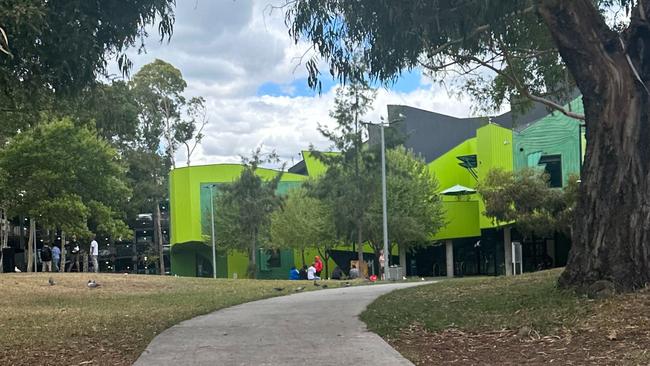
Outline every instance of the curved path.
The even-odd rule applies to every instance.
[[[365,325],[357,317],[376,297],[396,289],[420,285],[421,283],[385,284],[331,289],[307,292],[252,302],[220,310],[185,321],[164,331],[153,340],[135,363],[136,366],[171,365],[371,365],[413,365],[377,335],[366,330]]]

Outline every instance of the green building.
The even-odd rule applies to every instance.
[[[171,238],[171,263],[172,273],[182,276],[197,276],[212,277],[212,248],[210,244],[211,226],[211,199],[217,191],[220,184],[227,184],[239,177],[243,166],[235,164],[218,164],[214,165],[194,166],[174,169],[170,174]],[[259,248],[258,278],[285,278],[293,262],[293,251],[275,251]],[[242,253],[217,249],[216,269],[218,277],[245,277],[248,258]],[[279,193],[283,193],[290,189],[299,185],[308,177],[291,173],[284,173],[278,188]],[[273,170],[260,168],[256,171],[261,176],[269,179],[278,173]],[[219,215],[219,208],[214,206],[214,215]]]
[[[389,116],[402,115],[395,124],[407,135],[405,145],[423,156],[440,183],[441,192],[456,185],[472,188],[492,169],[497,168],[509,171],[532,167],[546,170],[550,177],[551,186],[561,188],[566,184],[570,175],[579,174],[584,143],[579,121],[569,118],[558,112],[549,113],[543,106],[537,106],[526,115],[516,116],[509,113],[488,119],[475,118],[459,119],[405,106],[388,106]],[[403,255],[401,262],[409,275],[508,275],[512,273],[511,241],[522,241],[523,271],[532,271],[549,266],[562,266],[566,264],[570,243],[569,239],[559,234],[549,238],[536,237],[524,239],[510,226],[498,226],[490,219],[482,214],[485,210],[484,203],[476,193],[462,196],[442,196],[448,224],[435,237],[439,245]],[[581,101],[577,99],[570,103],[573,110],[581,111],[582,107]]]
[[[538,105],[525,115],[518,116],[508,113],[490,118],[457,118],[406,106],[388,105],[388,114],[392,127],[400,130],[405,137],[404,145],[422,155],[439,181],[441,192],[456,185],[473,188],[490,169],[518,170],[527,167],[536,167],[548,171],[553,187],[563,187],[570,175],[579,173],[584,142],[578,122],[557,112],[550,113],[542,106]],[[429,276],[434,275],[490,275],[511,274],[511,241],[522,241],[521,236],[508,226],[499,227],[482,213],[486,208],[477,193],[463,196],[443,196],[447,224],[434,238],[436,245],[410,253],[399,252],[399,262],[408,275]],[[211,198],[222,184],[230,183],[239,176],[242,166],[235,164],[217,164],[174,169],[170,174],[170,197],[171,265],[172,273],[184,276],[212,276],[212,250],[210,244]],[[533,238],[522,243],[524,271],[536,270],[551,257],[553,266],[565,265],[570,244],[568,238],[556,235],[551,238]],[[258,278],[286,278],[290,266],[299,265],[298,254],[289,250],[277,251],[259,248]],[[325,171],[325,167],[307,151],[302,152],[303,159],[283,175],[278,192],[283,193],[301,184],[309,177],[316,177]],[[231,252],[217,249],[217,277],[244,277],[246,272],[247,260],[245,253]],[[329,264],[330,270],[337,264],[345,270],[356,255],[352,248],[338,248],[332,251]],[[274,176],[278,172],[260,168],[257,173],[266,178]],[[571,105],[572,110],[579,110],[583,107],[577,98]],[[376,131],[370,130],[370,144],[376,141]],[[372,260],[371,248],[365,248],[368,260]],[[317,253],[307,253],[311,259]],[[214,216],[220,212],[215,206]]]

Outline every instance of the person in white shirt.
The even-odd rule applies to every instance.
[[[308,280],[320,280],[320,277],[316,276],[316,269],[314,265],[314,263],[312,263],[310,267],[307,270],[307,276]]]
[[[97,273],[99,272],[98,253],[98,243],[97,243],[95,235],[93,235],[93,238],[90,245],[90,252],[93,264],[94,272]]]

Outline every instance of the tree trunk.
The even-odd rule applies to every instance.
[[[256,230],[253,230],[252,234],[250,252],[249,259],[248,278],[251,279],[255,279],[256,277],[257,268],[256,261],[256,249],[257,251],[256,245],[256,241],[257,237]]]
[[[89,266],[89,257],[88,253],[84,251],[82,257],[82,263],[83,273],[88,272]]]
[[[3,255],[3,250],[7,245],[6,235],[5,234],[8,230],[8,223],[6,219],[5,211],[4,209],[0,209],[0,273],[2,273],[4,268],[2,264],[4,260]]]
[[[27,272],[32,272],[37,264],[36,264],[34,259],[35,229],[35,221],[30,217],[30,222],[29,237],[27,245],[27,254],[28,258],[27,267]]]
[[[155,242],[157,246],[159,254],[159,269],[160,275],[165,275],[165,268],[163,252],[163,241],[161,225],[161,217],[160,208],[159,202],[155,201],[155,222],[154,220],[155,229],[154,227]]]
[[[305,266],[306,265],[305,254],[305,249],[302,249],[300,250],[301,252],[302,266]]]
[[[322,279],[326,279],[329,278],[329,268],[328,264],[329,260],[329,253],[327,249],[326,249],[322,252],[318,247],[317,251],[320,257],[322,258],[325,272],[325,276],[321,276]]]
[[[584,290],[597,280],[609,280],[621,291],[634,290],[650,282],[650,207],[647,203],[650,192],[650,95],[639,79],[650,81],[650,27],[646,19],[650,19],[650,0],[642,0],[646,14],[645,19],[640,19],[638,7],[633,11],[630,27],[620,35],[608,28],[591,0],[560,1],[556,0],[539,0],[539,11],[553,36],[563,59],[571,72],[583,96],[587,137],[586,154],[572,238],[573,243],[566,268],[560,279],[560,284]]]
[[[66,255],[65,244],[66,243],[65,232],[61,230],[61,242],[60,240],[61,246],[61,252],[59,270],[61,273],[65,272]]]
[[[361,219],[357,220],[357,247],[358,261],[360,274],[364,272],[363,271],[362,269],[364,265],[363,252],[363,246],[364,248],[363,241],[362,228],[362,224]]]

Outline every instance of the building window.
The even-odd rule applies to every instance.
[[[540,159],[538,164],[544,167],[545,172],[549,177],[549,183],[550,187],[561,188],[563,184],[562,174],[562,170],[561,155],[543,155]]]

